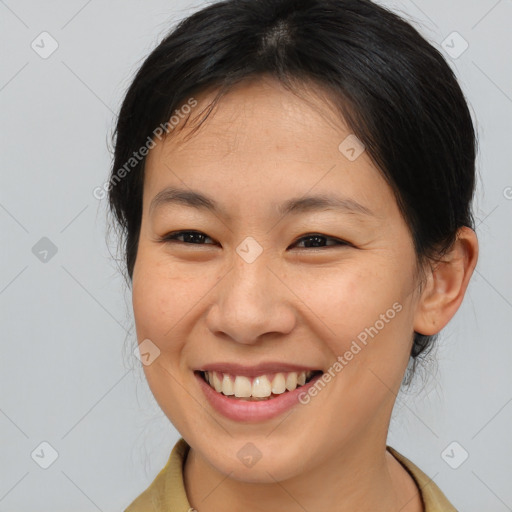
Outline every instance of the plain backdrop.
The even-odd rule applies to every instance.
[[[46,1],[0,0],[0,49],[1,169],[0,222],[1,244],[0,303],[1,318],[0,387],[0,512],[121,511],[149,485],[166,461],[179,435],[157,406],[147,386],[139,360],[131,353],[135,344],[130,297],[114,260],[114,247],[106,245],[105,200],[96,200],[92,191],[106,181],[111,163],[109,141],[123,94],[142,61],[177,21],[205,4],[183,0]],[[479,131],[478,190],[475,202],[480,259],[462,307],[444,330],[435,354],[437,365],[428,365],[409,392],[399,394],[387,442],[411,459],[438,484],[459,511],[503,512],[512,510],[512,371],[512,267],[512,175],[511,171],[512,63],[510,58],[512,7],[511,0],[407,0],[384,3],[411,21],[429,41],[441,49],[455,71],[470,104]]]

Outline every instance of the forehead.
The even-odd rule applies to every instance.
[[[337,189],[349,196],[370,196],[373,203],[385,208],[392,197],[388,185],[365,151],[356,160],[350,161],[339,149],[341,143],[353,134],[333,105],[310,89],[303,89],[298,96],[274,80],[265,78],[240,83],[222,97],[214,109],[197,131],[192,131],[216,94],[212,91],[194,96],[198,102],[184,126],[152,148],[147,156],[144,195],[148,200],[168,185],[177,184],[196,189],[205,189],[217,197],[223,197],[226,192],[237,194],[236,199],[254,194],[263,198],[274,196],[274,202],[282,202],[286,196],[305,194],[313,187],[317,193],[327,193]]]
[[[329,99],[329,94],[323,89],[314,89],[312,85],[306,83],[291,90],[272,77],[262,76],[245,80],[233,86],[219,101],[197,132],[190,130],[199,120],[203,121],[205,109],[212,103],[217,90],[206,91],[195,96],[197,102],[185,127],[169,138],[167,148],[173,151],[206,150],[213,156],[226,150],[230,152],[243,145],[242,150],[260,149],[258,145],[265,144],[270,152],[269,142],[288,147],[299,146],[302,153],[321,144],[325,149],[332,145],[332,141],[325,139],[326,132],[350,134],[350,130]],[[303,145],[299,143],[307,139],[309,144]]]

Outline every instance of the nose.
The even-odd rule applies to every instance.
[[[269,260],[263,254],[255,261],[248,263],[236,255],[233,267],[221,281],[216,288],[214,301],[209,310],[206,319],[207,326],[214,335],[228,337],[239,343],[246,344],[256,344],[263,338],[272,334],[276,336],[290,333],[294,328],[296,321],[296,315],[292,304],[293,295],[284,283],[277,277],[280,273],[273,265],[269,264]]]

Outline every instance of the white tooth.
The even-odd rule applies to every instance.
[[[253,379],[252,388],[252,397],[266,397],[270,396],[271,392],[271,384],[269,380],[266,375],[262,375]]]
[[[244,376],[236,376],[234,386],[234,393],[236,397],[242,397],[242,398],[251,396],[252,388],[250,379]]]
[[[268,397],[272,394],[283,394],[286,390],[292,391],[301,386],[313,375],[313,371],[279,373],[275,374],[271,382],[266,375],[259,376],[253,379],[252,384],[250,379],[244,376],[238,376],[231,378],[228,374],[224,374],[211,371],[213,372],[205,372],[205,378],[211,387],[227,396],[234,395],[239,398],[264,398]]]
[[[286,387],[289,391],[293,391],[297,386],[297,373],[295,372],[288,372],[286,376]]]
[[[217,373],[218,372],[213,372],[213,383],[214,387],[217,392],[222,392],[223,385]]]
[[[232,395],[234,394],[234,390],[233,383],[228,374],[223,374],[222,385],[222,390],[221,390],[224,395]]]
[[[272,385],[271,389],[272,393],[276,394],[280,394],[284,393],[286,389],[285,378],[284,374],[282,373],[277,373],[272,381]]]

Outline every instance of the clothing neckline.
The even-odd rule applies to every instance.
[[[143,493],[134,500],[124,512],[146,512],[150,510],[156,512],[177,512],[193,510],[188,500],[184,482],[184,465],[191,446],[181,436],[174,446],[164,468],[160,471],[151,484]],[[387,444],[386,449],[404,468],[411,476],[416,484],[423,504],[424,512],[458,512],[431,478],[430,478],[405,456]]]

